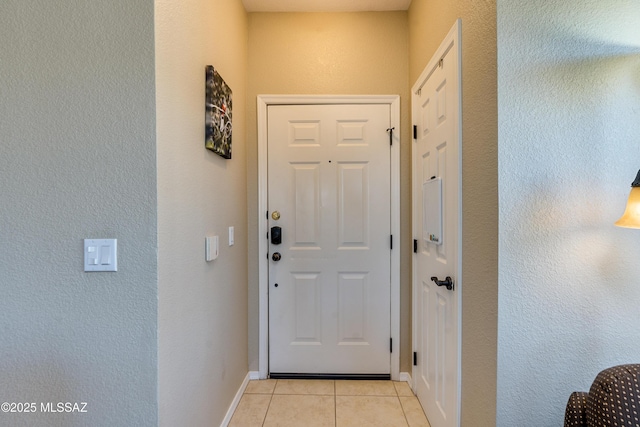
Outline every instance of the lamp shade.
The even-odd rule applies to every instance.
[[[632,183],[632,187],[624,213],[620,219],[614,224],[617,226],[629,228],[640,228],[640,171],[639,171],[634,182]]]

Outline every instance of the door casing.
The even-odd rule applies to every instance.
[[[391,380],[400,380],[400,211],[400,97],[396,95],[281,95],[259,95],[257,99],[258,151],[258,207],[259,245],[258,264],[259,312],[259,379],[266,379],[269,373],[268,300],[268,241],[266,237],[268,232],[268,222],[266,217],[268,208],[267,167],[267,110],[269,105],[310,105],[343,104],[389,104],[391,113],[391,125],[393,129],[393,143],[391,147],[391,231],[394,243],[391,253],[391,337],[392,341],[391,364]]]

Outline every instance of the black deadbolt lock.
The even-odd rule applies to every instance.
[[[278,245],[282,243],[282,231],[281,227],[277,226],[273,226],[275,227],[271,227],[271,244],[276,245]]]

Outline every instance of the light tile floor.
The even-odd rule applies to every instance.
[[[382,427],[430,427],[426,417],[417,399],[406,382],[381,381],[329,380],[270,380],[250,381],[229,424],[230,427],[276,426],[283,427],[305,427],[324,426],[347,427],[353,426]]]

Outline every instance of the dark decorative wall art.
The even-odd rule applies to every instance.
[[[206,148],[227,159],[231,159],[232,153],[232,92],[230,88],[214,68],[209,64],[206,68],[205,132],[205,146]]]

